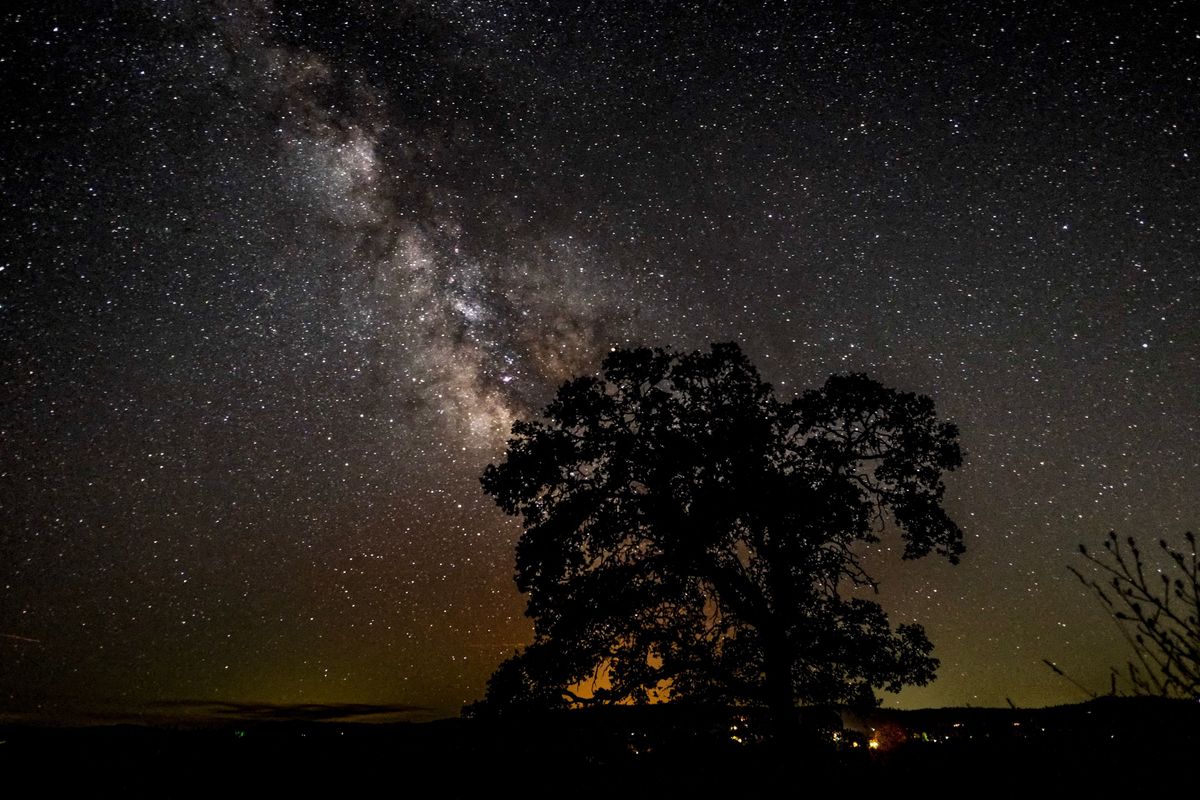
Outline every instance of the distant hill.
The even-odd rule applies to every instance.
[[[782,753],[764,737],[766,717],[754,710],[673,705],[605,708],[490,721],[451,719],[420,723],[365,724],[281,718],[240,719],[204,728],[165,728],[132,725],[52,728],[23,725],[0,726],[0,769],[9,785],[37,785],[44,791],[69,790],[138,796],[248,796],[265,792],[307,796],[330,793],[403,792],[416,786],[437,786],[441,797],[477,797],[506,784],[529,796],[641,796],[686,793],[700,798],[749,791],[780,791],[798,786],[867,790],[988,788],[1026,791],[1102,789],[1106,796],[1119,789],[1188,776],[1200,747],[1200,704],[1151,698],[1100,698],[1086,703],[1038,709],[955,708],[908,710],[803,709],[806,740]]]

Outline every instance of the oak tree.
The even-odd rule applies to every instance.
[[[506,513],[521,517],[524,528],[516,549],[516,580],[534,627],[534,642],[498,668],[474,713],[649,700],[666,692],[671,698],[767,706],[784,730],[793,723],[797,703],[844,703],[932,680],[938,661],[920,624],[891,626],[881,605],[861,595],[876,584],[863,565],[863,550],[886,532],[902,540],[905,560],[934,553],[956,562],[964,549],[962,533],[943,508],[943,473],[962,464],[956,426],[938,419],[930,398],[887,388],[862,374],[838,375],[790,400],[779,400],[736,344],[716,344],[707,352],[680,353],[660,348],[614,349],[598,373],[565,382],[541,418],[517,421],[502,462],[486,467],[481,484]]]

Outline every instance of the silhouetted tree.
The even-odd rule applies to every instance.
[[[1134,538],[1119,539],[1115,532],[1110,532],[1104,543],[1104,553],[1093,553],[1081,544],[1080,553],[1097,568],[1091,576],[1069,567],[1083,583],[1094,591],[1132,646],[1134,657],[1126,664],[1126,676],[1135,694],[1200,699],[1200,579],[1195,534],[1184,533],[1185,546],[1175,548],[1162,539],[1158,543],[1166,559],[1164,569],[1149,568]],[[1118,672],[1114,669],[1114,692]]]
[[[874,685],[892,690],[932,680],[937,664],[922,626],[907,623],[893,630],[879,604],[853,595],[853,589],[876,586],[860,560],[860,549],[891,523],[904,542],[903,558],[916,559],[934,551],[955,563],[963,550],[961,531],[942,509],[942,474],[962,463],[955,425],[938,421],[930,398],[891,390],[861,374],[831,376],[823,387],[782,403],[735,344],[717,344],[708,352],[681,354],[662,349],[615,350],[603,361],[602,376],[582,376],[563,384],[541,419],[515,422],[503,462],[486,467],[482,486],[508,514],[522,516],[524,531],[517,545],[516,580],[534,624],[534,642],[498,668],[474,713],[648,700],[666,688],[672,699],[698,698],[727,703],[768,705],[785,731],[794,723],[796,702],[861,702]]]

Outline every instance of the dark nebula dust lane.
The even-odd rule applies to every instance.
[[[881,600],[896,621],[923,621],[942,663],[938,682],[887,700],[902,705],[1040,705],[1081,699],[1077,689],[1041,665],[1048,658],[1099,691],[1125,652],[1119,634],[1067,569],[1079,542],[1097,543],[1109,529],[1157,538],[1200,527],[1200,314],[1200,16],[1189,3],[945,3],[910,9],[817,2],[774,3],[306,2],[133,2],[11,4],[2,13],[0,130],[0,715],[130,710],[157,703],[376,704],[447,714],[480,695],[490,670],[531,635],[510,576],[516,529],[479,490],[480,469],[500,456],[511,421],[537,411],[567,376],[594,370],[610,347],[644,343],[688,349],[734,339],[785,396],[851,369],[935,398],[941,414],[959,423],[968,463],[950,481],[947,505],[968,534],[963,564],[905,564],[880,547]]]

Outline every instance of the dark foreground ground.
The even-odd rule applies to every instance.
[[[0,729],[0,796],[174,797],[412,796],[475,797],[515,793],[522,797],[743,797],[802,796],[817,790],[871,793],[911,788],[921,792],[970,791],[1035,793],[1093,791],[1106,798],[1182,784],[1183,793],[1165,791],[1166,797],[1192,797],[1200,780],[1200,703],[1107,697],[1080,705],[1041,709],[950,709],[841,715],[828,711],[808,715],[805,740],[782,750],[761,739],[763,720],[729,711],[666,709],[608,709],[601,713],[573,713],[515,722],[464,720],[385,725],[279,722],[65,728],[11,726]]]

